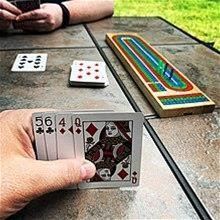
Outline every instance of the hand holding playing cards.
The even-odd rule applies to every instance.
[[[17,15],[21,14],[21,11],[13,5],[7,1],[5,0],[0,0],[0,30],[4,30],[8,29],[12,21],[16,19]]]
[[[83,160],[70,159],[51,161],[40,161],[35,160],[35,156],[32,145],[34,138],[31,122],[31,114],[37,110],[13,110],[11,111],[5,111],[0,114],[0,146],[1,168],[1,173],[0,218],[6,217],[14,213],[25,206],[29,201],[45,193],[70,186],[83,180],[91,178],[95,173],[95,167],[91,162]]]
[[[14,25],[15,28],[22,29],[28,31],[47,32],[52,31],[60,27],[62,23],[62,11],[61,7],[57,4],[45,3],[46,4],[42,4],[40,9],[38,9],[24,13],[18,16],[16,19],[17,22]]]

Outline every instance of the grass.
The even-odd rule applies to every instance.
[[[213,43],[215,48],[220,49],[220,0],[157,0],[115,0],[115,16],[160,16],[166,19],[177,26],[186,31],[192,35],[206,42]]]

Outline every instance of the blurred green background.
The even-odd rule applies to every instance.
[[[164,18],[194,36],[206,42],[214,43],[214,47],[220,49],[220,0],[162,0],[115,0],[115,16],[160,16]]]

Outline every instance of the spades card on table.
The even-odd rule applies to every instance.
[[[143,118],[141,113],[119,113],[103,111],[91,112],[82,111],[82,112],[67,111],[63,112],[61,111],[55,112],[46,112],[34,113],[32,117],[35,137],[35,148],[37,159],[42,160],[51,160],[71,158],[84,158],[94,163],[96,167],[96,171],[95,176],[88,181],[79,184],[77,187],[81,189],[88,188],[109,188],[116,187],[135,186],[139,185],[142,139],[142,134]]]
[[[43,53],[35,54],[36,53],[33,53],[29,54],[18,54],[15,60],[11,70],[13,72],[39,72],[44,71],[46,70],[47,54]]]

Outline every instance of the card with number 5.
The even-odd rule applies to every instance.
[[[36,156],[38,160],[48,160],[48,158],[46,144],[44,136],[44,132],[43,119],[42,114],[44,113],[33,113],[32,118],[34,131],[36,151]]]

